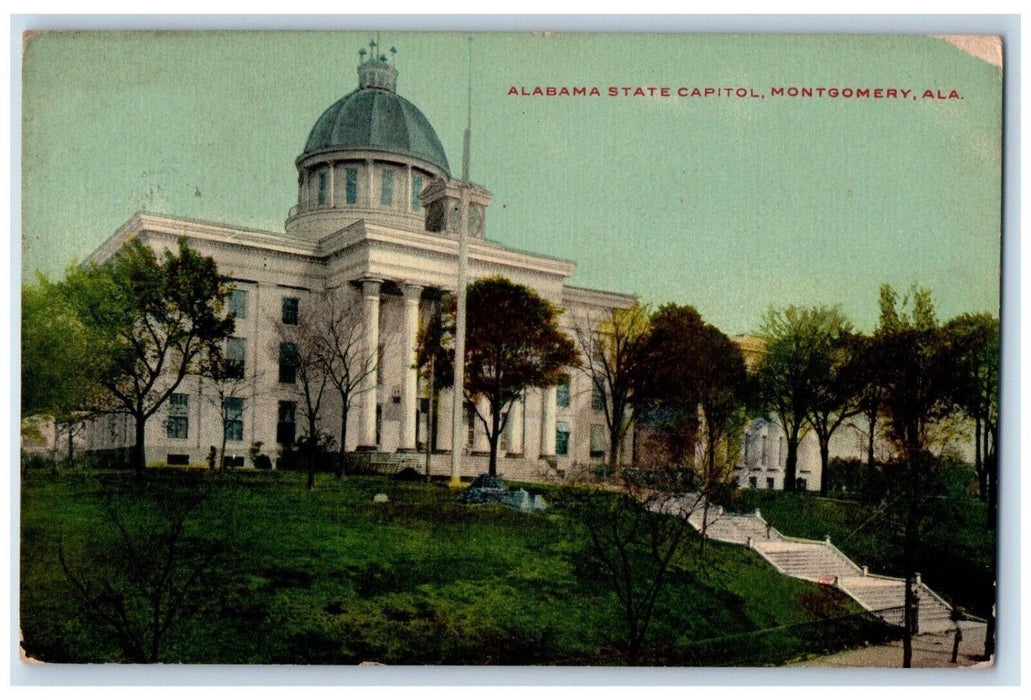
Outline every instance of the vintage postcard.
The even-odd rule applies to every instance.
[[[995,657],[1003,51],[999,36],[145,31],[27,32],[22,42],[22,338],[19,622],[25,663],[646,666],[992,667]]]

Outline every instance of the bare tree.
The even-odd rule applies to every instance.
[[[255,373],[247,376],[245,363],[235,359],[229,359],[220,347],[216,346],[209,349],[202,363],[199,380],[212,388],[212,393],[202,394],[219,412],[222,427],[221,442],[217,457],[218,471],[225,467],[225,451],[230,425],[233,420],[229,412],[229,402],[246,397],[253,401],[257,397],[261,374]]]
[[[555,495],[559,504],[583,531],[584,550],[580,554],[582,568],[606,584],[619,601],[625,634],[624,651],[627,664],[638,664],[653,617],[655,607],[665,587],[670,570],[690,527],[687,518],[689,510],[671,515],[666,489],[655,490],[626,482],[624,491],[612,492],[587,488],[565,488]],[[697,503],[693,498],[687,508],[693,509]],[[688,480],[693,481],[693,476],[687,473]]]
[[[311,321],[314,340],[321,344],[325,375],[339,395],[341,407],[341,421],[339,439],[339,459],[336,474],[340,476],[346,447],[348,418],[351,407],[357,396],[371,389],[365,386],[365,380],[376,368],[377,358],[367,354],[364,344],[365,335],[364,314],[357,298],[347,294],[346,289],[337,288],[320,295],[317,302],[319,313]]]
[[[327,387],[330,383],[329,360],[326,343],[321,332],[320,310],[311,302],[302,306],[298,311],[295,323],[286,323],[277,318],[276,326],[280,342],[274,351],[279,364],[279,385],[292,386],[299,400],[300,412],[306,423],[306,434],[301,444],[307,466],[307,489],[313,489],[316,462],[320,435],[318,426]]]
[[[60,565],[83,614],[115,634],[128,661],[139,663],[153,663],[162,660],[163,645],[170,632],[198,607],[190,601],[206,571],[232,548],[230,544],[237,535],[233,530],[199,530],[195,526],[197,520],[212,509],[229,507],[233,499],[216,497],[211,484],[193,484],[190,488],[172,487],[165,484],[151,483],[129,489],[114,489],[103,492],[100,504],[104,529],[98,533],[92,533],[87,548],[67,551],[63,535],[59,534],[58,555]],[[233,517],[219,518],[224,523],[236,522]],[[93,536],[103,537],[101,547]]]
[[[649,311],[646,306],[636,303],[628,309],[612,309],[603,314],[589,315],[575,319],[574,330],[582,361],[579,368],[590,380],[595,396],[599,397],[609,435],[609,459],[612,472],[617,472],[620,466],[622,444],[633,420],[636,378],[642,359],[642,349],[649,330]]]

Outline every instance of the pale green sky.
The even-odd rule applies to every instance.
[[[474,38],[472,179],[494,192],[486,235],[505,245],[577,261],[571,284],[635,293],[647,301],[689,303],[729,334],[754,330],[769,305],[839,303],[860,327],[876,323],[877,288],[884,281],[904,289],[912,280],[932,288],[941,316],[998,308],[1000,203],[1001,70],[934,38],[897,36],[731,35],[494,35]],[[370,34],[298,32],[116,33],[44,34],[29,41],[24,58],[23,119],[23,271],[59,272],[73,259],[83,259],[137,209],[279,231],[296,196],[294,161],[320,113],[356,85],[357,53]],[[383,46],[397,46],[398,91],[421,109],[438,131],[455,174],[460,168],[465,111],[467,51],[464,34],[382,34]],[[767,98],[536,98],[507,96],[510,86],[593,86],[748,87]],[[917,100],[793,99],[768,95],[771,86],[913,89]],[[924,89],[959,92],[963,100],[921,100]]]

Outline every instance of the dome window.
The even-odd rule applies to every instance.
[[[358,199],[358,171],[354,168],[347,168],[345,172],[345,189],[346,203],[350,205],[356,204]]]
[[[394,173],[390,170],[384,170],[382,174],[381,187],[381,205],[390,206],[393,204],[393,195]]]
[[[323,170],[318,173],[317,202],[319,206],[323,206],[326,204],[327,192],[327,181],[326,172]]]
[[[421,205],[420,195],[423,185],[423,181],[421,177],[417,176],[413,176],[412,180],[411,205],[411,209],[414,213],[420,211]]]

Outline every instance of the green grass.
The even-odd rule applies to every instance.
[[[833,544],[860,565],[868,565],[872,573],[903,576],[902,539],[900,528],[881,505],[842,499],[820,497],[814,494],[744,489],[737,494],[731,509],[742,511],[760,509],[763,517],[785,535],[815,539],[830,535]],[[982,617],[988,613],[992,600],[992,585],[995,556],[994,534],[985,527],[985,505],[974,496],[961,490],[955,490],[947,496],[954,501],[948,516],[934,519],[924,534],[917,553],[916,568],[929,586],[952,602]]]
[[[354,663],[370,661],[397,664],[621,664],[622,620],[614,593],[575,565],[581,544],[576,525],[559,507],[528,515],[498,506],[464,506],[455,501],[456,492],[439,485],[391,481],[381,477],[319,478],[315,492],[306,491],[300,474],[240,473],[215,485],[211,478],[146,477],[161,482],[173,502],[188,500],[199,488],[213,493],[187,524],[182,551],[194,556],[220,540],[232,544],[191,588],[183,613],[167,634],[158,657],[166,663]],[[857,606],[833,590],[782,577],[745,548],[709,543],[704,561],[698,557],[698,538],[692,532],[656,608],[647,643],[648,663],[717,664],[777,664],[794,657],[842,648],[885,632],[861,616],[834,623],[825,620],[859,613]],[[57,557],[62,546],[70,569],[80,577],[110,578],[126,556],[102,507],[105,492],[113,492],[111,503],[131,529],[153,517],[134,494],[131,475],[104,474],[102,482],[73,473],[57,477],[31,472],[23,479],[21,525],[21,625],[28,654],[52,662],[126,661],[127,656],[110,627],[91,618],[76,599]],[[375,493],[387,493],[388,503],[372,503]]]

